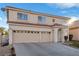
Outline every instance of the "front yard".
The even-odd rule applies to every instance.
[[[73,40],[71,41],[64,42],[66,43],[64,44],[71,46],[72,47],[79,48],[79,41]]]
[[[10,50],[9,46],[3,46],[5,47],[0,46],[0,56],[10,56],[11,54],[11,48]]]
[[[15,56],[15,52],[11,45],[5,46],[1,46],[1,43],[0,45],[0,56]]]

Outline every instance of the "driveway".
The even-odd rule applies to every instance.
[[[15,52],[17,56],[79,56],[79,49],[74,48],[67,46],[64,45],[60,43],[29,43],[21,44],[17,43],[19,44],[14,44]]]

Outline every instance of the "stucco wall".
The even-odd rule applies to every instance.
[[[0,34],[0,44],[1,42],[1,32]]]
[[[38,16],[42,16],[44,15],[33,14],[25,12],[21,12],[19,13],[23,13],[28,15],[28,20],[19,20],[17,17],[17,13],[20,11],[17,11],[9,10],[9,16],[8,14],[9,18],[9,22],[10,21],[23,22],[30,23],[34,23],[38,24],[39,23],[38,20]],[[64,19],[60,19],[51,17],[46,16],[46,20],[44,24],[48,25],[46,24],[51,25],[55,24],[53,23],[58,23],[63,24],[65,22]],[[53,22],[53,19],[55,19],[55,22]]]
[[[73,34],[73,40],[79,40],[79,29],[73,29],[72,31],[71,29],[69,33],[72,34]]]
[[[9,29],[16,30],[27,30],[40,31],[52,31],[52,29],[47,27],[41,27],[35,26],[23,25],[11,24],[9,25]]]
[[[73,34],[73,40],[79,40],[79,20],[78,20],[74,22],[70,25],[70,29],[71,28],[69,32],[71,34]]]

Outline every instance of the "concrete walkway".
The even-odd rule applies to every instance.
[[[67,46],[64,45],[59,43],[28,43],[24,44],[14,44],[15,51],[17,56],[79,56],[79,49],[74,48]]]

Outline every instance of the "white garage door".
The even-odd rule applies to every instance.
[[[16,43],[21,43],[34,42],[46,42],[50,41],[51,32],[43,31],[31,31],[19,30],[14,30],[13,33],[13,42]]]
[[[51,41],[51,32],[41,32],[41,43],[42,41],[47,42]]]

